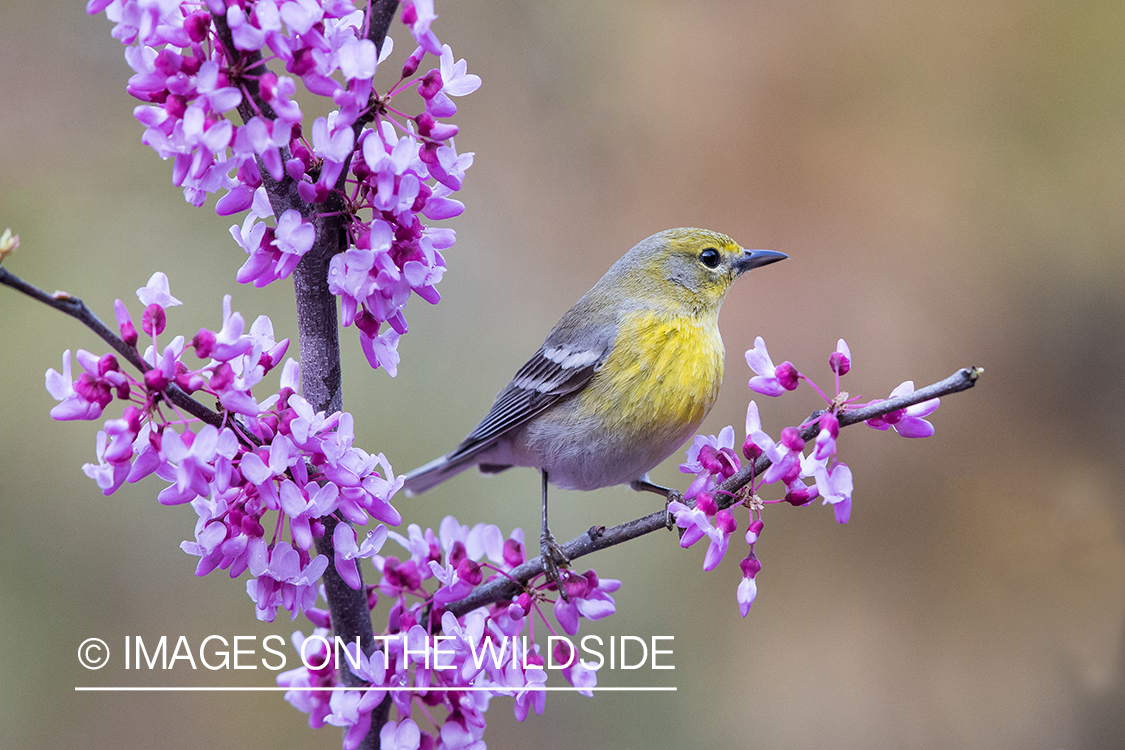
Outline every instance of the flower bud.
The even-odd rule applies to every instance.
[[[187,100],[182,96],[177,94],[173,94],[166,97],[164,104],[164,108],[172,118],[179,119],[183,118],[187,108]]]
[[[819,425],[821,430],[827,430],[829,435],[834,439],[839,437],[839,421],[835,414],[831,412],[825,412],[820,418],[820,423]]]
[[[800,486],[800,483],[796,483],[792,487],[788,488],[783,501],[797,507],[803,506],[809,504],[814,497],[813,493],[806,487]]]
[[[899,423],[906,415],[906,409],[902,409],[886,413],[882,418],[885,423],[889,425],[894,425]]]
[[[306,47],[294,52],[292,63],[287,63],[286,67],[287,71],[298,77],[302,77],[316,68],[316,61],[312,54],[312,47]]]
[[[250,537],[264,537],[264,528],[256,517],[249,515],[244,515],[239,525],[241,532]]]
[[[211,24],[211,16],[207,11],[199,10],[189,15],[184,22],[184,29],[191,41],[198,43],[203,42],[207,37],[209,33]]]
[[[410,210],[415,213],[421,213],[425,206],[427,201],[433,195],[433,190],[424,182],[419,184],[419,192]]]
[[[244,184],[251,188],[255,189],[262,185],[261,174],[253,158],[243,162],[236,173],[237,179]],[[299,151],[293,151],[294,155],[299,155]],[[306,160],[306,167],[307,169],[308,160]]]
[[[277,93],[277,88],[278,80],[277,75],[271,72],[267,72],[260,77],[259,82],[259,88],[262,98],[268,101],[275,100]]]
[[[229,363],[223,361],[213,372],[209,382],[210,389],[216,392],[221,392],[227,389],[232,383],[235,377],[233,369]]]
[[[173,76],[181,70],[182,64],[182,55],[166,47],[158,53],[153,63],[154,68],[166,77]]]
[[[196,372],[189,371],[176,374],[175,382],[181,389],[190,394],[201,389],[207,385],[203,377]]]
[[[302,179],[305,173],[305,165],[302,159],[296,158],[290,158],[285,164],[286,173],[293,179],[298,181]]]
[[[725,534],[730,534],[737,530],[738,524],[731,513],[728,509],[718,510],[715,519],[715,527]]]
[[[748,436],[742,447],[742,453],[748,460],[753,461],[760,457],[763,453],[762,449],[753,442],[752,438]]]
[[[845,340],[841,338],[837,343],[837,347],[829,359],[830,368],[837,376],[841,376],[845,374],[849,371],[851,366],[850,355],[850,349]]]
[[[799,431],[795,428],[791,426],[783,429],[781,433],[781,443],[791,451],[801,451],[804,447],[804,441],[801,437]]]
[[[438,121],[429,113],[425,112],[414,118],[418,125],[420,134],[426,138],[430,138],[436,141],[443,141],[455,136],[459,130],[458,126],[448,123],[442,123]]]
[[[191,342],[197,357],[204,359],[209,358],[216,341],[216,335],[211,331],[202,327],[193,338]]]
[[[187,76],[193,76],[197,75],[204,61],[199,57],[190,55],[182,58],[181,63],[181,72]],[[227,80],[225,74],[220,72],[217,82],[219,87],[227,87]]]
[[[414,118],[413,118],[418,126],[419,133],[425,137],[429,137],[430,131],[437,121],[429,114],[424,112]]]
[[[515,567],[523,563],[526,559],[525,555],[524,544],[515,540],[510,538],[505,541],[503,549],[503,557],[505,564],[511,567]]]
[[[599,580],[596,571],[592,569],[583,574],[587,580],[590,591],[597,589],[599,584]]]
[[[699,492],[695,499],[695,508],[708,516],[714,516],[718,511],[717,505],[710,493],[704,492]]]
[[[751,551],[747,557],[740,562],[740,567],[744,578],[754,578],[761,569],[763,567],[753,551]]]
[[[146,307],[142,319],[142,330],[147,334],[151,336],[158,335],[164,331],[166,323],[165,309],[156,303],[152,303]]]
[[[416,72],[422,59],[425,55],[425,50],[419,45],[403,65],[401,76],[404,79],[410,77]],[[403,13],[404,21],[408,10],[404,9]],[[413,10],[413,6],[410,6],[410,10]]]
[[[569,641],[563,639],[556,641],[553,651],[553,659],[556,665],[561,665],[565,667],[571,665],[575,657],[573,649]]]
[[[84,372],[77,379],[74,384],[74,391],[87,402],[99,404],[104,409],[113,399],[108,383],[89,374]]]
[[[133,346],[138,342],[138,335],[125,305],[120,299],[116,299],[114,305],[115,313],[122,337],[126,344]]]
[[[413,626],[417,624],[417,618],[414,613],[408,610],[406,610],[401,613],[399,620],[399,624],[402,631],[405,632],[409,631]]]
[[[378,336],[381,323],[365,309],[355,320],[355,325],[362,333],[373,339]]]
[[[124,409],[122,418],[127,422],[129,431],[135,435],[139,433],[141,428],[141,412],[137,407],[130,405]]]
[[[483,576],[480,565],[476,562],[468,558],[464,558],[456,568],[457,575],[459,579],[473,586],[479,585],[483,580]]]
[[[575,574],[571,571],[563,569],[559,571],[562,588],[569,598],[585,598],[589,592],[589,583],[585,576]]]
[[[305,201],[309,203],[317,203],[322,201],[323,199],[316,185],[305,181],[300,181],[297,186],[299,196]]]
[[[454,542],[448,557],[448,563],[456,569],[462,561],[467,559],[467,555],[464,543],[459,540]]]
[[[150,369],[144,373],[144,380],[147,388],[153,391],[161,391],[169,385],[169,380],[165,377],[162,371],[158,369]]]
[[[719,474],[722,470],[722,463],[719,461],[717,452],[712,445],[705,445],[701,447],[698,456],[699,462],[705,471],[711,474]]]
[[[418,92],[424,99],[429,100],[436,96],[441,90],[443,83],[440,72],[436,69],[432,69],[423,77],[418,86]]]
[[[775,371],[775,375],[780,385],[788,391],[796,390],[799,380],[799,374],[793,363],[786,361],[778,365]]]
[[[430,166],[436,165],[439,163],[437,155],[439,144],[433,141],[428,141],[422,145],[422,147],[419,152],[419,157],[422,162]]]
[[[98,375],[104,377],[108,372],[115,371],[121,371],[116,357],[111,353],[107,353],[98,360]]]

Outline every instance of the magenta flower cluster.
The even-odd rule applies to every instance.
[[[225,0],[149,2],[145,0],[88,0],[87,13],[103,12],[115,25],[112,35],[126,45],[125,58],[134,72],[127,91],[145,103],[133,111],[145,129],[142,140],[172,164],[173,181],[192,205],[201,205],[209,194],[222,192],[215,210],[224,216],[251,209],[245,220],[230,231],[248,257],[236,279],[259,287],[289,276],[314,243],[325,218],[340,217],[348,248],[332,258],[328,281],[332,292],[343,300],[343,324],[356,324],[368,363],[396,374],[398,338],[408,330],[402,310],[412,293],[433,304],[446,265],[441,252],[455,244],[455,231],[422,223],[456,217],[464,205],[449,196],[459,190],[474,154],[458,153],[453,139],[459,128],[447,120],[458,111],[452,99],[474,92],[482,82],[433,34],[433,2],[406,2],[402,16],[418,46],[382,91],[374,87],[376,69],[392,55],[393,39],[386,38],[379,49],[367,35],[369,19],[349,0]],[[332,109],[308,126],[296,97],[298,79],[308,92],[331,101]],[[395,108],[395,97],[410,89],[420,93],[424,110],[412,117]],[[437,58],[437,66],[419,74],[427,54]],[[236,109],[244,123],[230,119]]]
[[[851,514],[853,483],[851,468],[837,459],[837,443],[840,431],[838,414],[850,407],[863,406],[840,390],[840,378],[851,370],[851,351],[842,338],[828,360],[835,379],[836,397],[830,397],[788,361],[775,366],[761,337],[757,337],[754,348],[746,352],[746,361],[756,375],[749,380],[749,388],[762,395],[777,396],[795,390],[803,380],[828,403],[828,409],[807,423],[784,428],[776,441],[762,429],[758,406],[753,400],[748,406],[742,455],[752,463],[764,454],[770,461],[768,468],[748,485],[739,503],[748,507],[749,517],[745,539],[750,551],[740,563],[743,577],[735,595],[743,618],[747,615],[757,593],[756,575],[762,569],[754,548],[763,527],[761,512],[766,504],[783,502],[804,507],[820,496],[823,504],[832,504],[837,522],[847,523]],[[668,504],[681,533],[681,546],[687,548],[706,537],[709,541],[703,570],[714,570],[725,555],[730,537],[740,528],[731,508],[720,509],[715,497],[719,486],[742,468],[732,427],[728,426],[717,436],[696,436],[680,472],[696,475],[681,501]],[[935,429],[925,418],[937,408],[941,400],[935,398],[866,422],[880,431],[892,428],[905,437],[928,437]],[[764,501],[757,493],[764,485],[778,483],[784,488],[784,497]],[[815,422],[818,427],[812,451],[806,455],[802,429]],[[892,391],[890,399],[914,392],[913,381],[906,381]]]
[[[259,619],[273,621],[279,607],[296,616],[316,602],[320,578],[330,563],[354,589],[360,586],[355,560],[375,554],[373,539],[357,545],[356,532],[345,522],[335,526],[335,561],[315,553],[314,540],[326,532],[322,518],[331,516],[363,525],[374,519],[397,525],[401,518],[389,501],[401,485],[383,454],[373,456],[354,446],[351,414],[316,412],[297,392],[300,368],[292,358],[281,365],[289,340],[275,341],[271,320],[262,315],[247,329],[243,317],[230,309],[230,295],[224,298],[222,327],[217,331],[202,329],[189,342],[179,335],[161,345],[167,309],[182,303],[170,294],[167,276],[158,272],[136,294],[145,305],[139,333],[123,301],[114,303],[121,337],[129,345],[151,341],[142,356],[147,368],[140,379],[130,376],[111,352],[100,357],[79,349],[76,357],[83,371],[73,378],[69,350],[63,356],[63,371],[48,370],[46,388],[58,402],[50,414],[58,420],[98,419],[114,399],[126,402],[121,418],[107,419],[97,437],[97,462],[83,466],[107,496],[126,482],[135,482],[153,473],[169,484],[157,497],[165,505],[191,504],[198,516],[194,539],[180,545],[185,552],[199,557],[197,576],[222,568],[233,578],[248,570],[247,590]],[[220,403],[225,411],[222,425],[202,424],[181,412],[168,396],[173,386],[188,394],[206,394]],[[252,389],[281,364],[280,390],[260,402]],[[190,368],[182,358],[191,349],[202,364]]]
[[[560,637],[550,652],[536,638],[537,620],[549,635],[558,635],[543,611],[551,585],[519,595],[515,600],[479,608],[458,617],[443,608],[489,578],[503,576],[525,560],[523,533],[519,528],[506,538],[497,526],[480,524],[470,528],[447,516],[436,532],[411,524],[405,536],[394,532],[382,535],[375,546],[377,552],[388,535],[404,549],[402,556],[375,554],[372,559],[380,581],[368,588],[368,605],[374,609],[381,597],[389,600],[387,624],[372,655],[349,649],[352,673],[362,681],[363,690],[309,690],[313,688],[343,687],[333,663],[327,638],[328,613],[309,609],[305,614],[318,626],[312,648],[300,631],[294,635],[293,646],[309,655],[308,662],[320,668],[301,667],[279,675],[278,684],[290,688],[285,699],[308,715],[313,728],[328,724],[346,728],[344,749],[355,748],[371,727],[371,712],[389,695],[398,717],[381,727],[382,748],[444,748],[449,750],[484,747],[485,712],[493,696],[513,696],[515,717],[522,722],[532,711],[541,715],[545,704],[545,684],[550,666],[583,694],[596,685],[596,673]],[[573,574],[564,582],[568,599],[554,598],[554,618],[567,636],[578,633],[581,618],[597,620],[616,612],[612,595],[620,581],[601,579],[590,570],[582,575]],[[414,686],[414,690],[386,691],[386,687]]]

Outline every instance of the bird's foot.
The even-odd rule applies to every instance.
[[[668,489],[665,502],[665,525],[668,530],[672,530],[676,528],[676,522],[675,517],[670,510],[671,503],[676,502],[683,503],[683,494],[674,489]],[[685,530],[680,529],[679,534],[681,538]]]
[[[552,535],[549,530],[545,530],[541,536],[541,553],[544,563],[544,572],[548,582],[555,585],[564,601],[569,601],[563,585],[563,574],[570,561]]]

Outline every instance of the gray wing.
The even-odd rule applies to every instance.
[[[477,427],[451,452],[402,476],[407,496],[422,493],[473,465],[479,465],[483,472],[492,473],[506,469],[508,465],[480,463],[479,456],[508,434],[561,400],[585,387],[611,354],[618,330],[617,316],[591,315],[591,309],[600,310],[604,295],[598,295],[600,281],[557,324],[535,355],[518,370],[514,378],[498,395],[490,411]]]
[[[499,393],[490,411],[482,421],[446,459],[453,461],[476,453],[504,434],[526,422],[566,396],[579,390],[586,385],[608,357],[613,341],[614,329],[607,327],[577,346],[552,343],[553,335],[517,372],[510,383]]]
[[[517,373],[511,382],[501,391],[487,416],[454,451],[402,476],[407,495],[412,496],[424,492],[476,463],[477,454],[487,449],[511,430],[517,428],[562,399],[585,386],[609,355],[616,329],[604,329],[584,337],[577,337],[578,344],[573,347],[552,343],[556,331],[533,357]],[[506,469],[508,465],[480,464],[481,471],[492,473]]]

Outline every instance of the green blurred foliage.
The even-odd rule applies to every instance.
[[[507,699],[496,699],[487,738],[492,747],[1109,748],[1125,743],[1125,520],[1122,463],[1125,350],[1125,47],[1125,5],[1111,2],[714,2],[439,2],[437,32],[485,83],[460,105],[458,148],[477,152],[439,306],[411,302],[398,379],[365,367],[353,331],[344,331],[346,406],[356,414],[358,442],[404,471],[456,445],[562,312],[629,246],[656,230],[683,225],[705,226],[793,257],[738,284],[723,310],[728,379],[705,431],[741,425],[748,396],[742,353],[762,334],[774,355],[827,382],[826,355],[843,335],[856,355],[846,388],[873,398],[907,378],[928,384],[967,364],[986,367],[979,387],[942,403],[935,438],[912,442],[854,427],[841,445],[858,481],[851,524],[838,528],[827,509],[769,508],[761,544],[760,598],[745,621],[736,614],[737,552],[715,573],[701,574],[702,551],[681,552],[670,535],[655,535],[590,559],[603,577],[623,578],[618,615],[593,628],[602,635],[675,635],[675,672],[602,676],[603,685],[664,679],[677,694],[548,695],[548,715],[517,725]],[[335,730],[313,731],[274,694],[74,694],[92,684],[269,684],[266,673],[86,673],[73,656],[83,638],[232,635],[285,634],[308,623],[256,623],[242,581],[192,577],[195,561],[176,547],[193,533],[191,509],[158,507],[154,480],[104,499],[79,468],[93,457],[95,425],[52,423],[42,374],[66,348],[105,349],[73,321],[0,289],[0,370],[9,395],[0,404],[0,742],[8,747],[339,747]],[[231,221],[187,205],[141,137],[124,84],[129,71],[104,19],[87,19],[76,3],[12,1],[0,27],[0,228],[12,225],[24,244],[5,264],[32,283],[84,297],[105,319],[158,269],[185,304],[168,315],[172,332],[219,326],[224,292],[247,317],[270,314],[280,335],[295,336],[291,288],[237,289],[232,275],[244,258],[226,234]],[[420,499],[397,502],[408,519],[435,526],[444,515],[536,528],[538,477],[520,469],[490,480],[469,472]],[[619,489],[556,495],[552,524],[561,538],[653,510],[652,499]],[[761,404],[767,430],[798,421],[816,405],[808,394]],[[683,484],[671,459],[654,478]],[[411,46],[396,24],[397,57]]]

